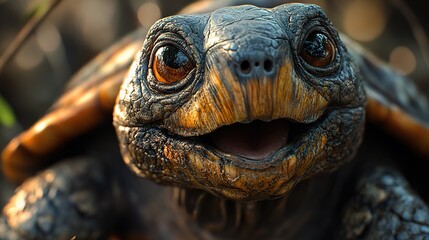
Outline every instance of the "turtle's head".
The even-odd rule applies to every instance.
[[[360,143],[364,119],[364,96],[362,84],[357,77],[356,70],[336,31],[319,7],[312,5],[290,4],[271,9],[244,6],[220,9],[210,14],[189,16],[175,16],[158,21],[152,28],[121,89],[114,112],[114,120],[125,162],[138,174],[162,183],[202,189],[224,197],[239,200],[258,200],[275,198],[285,194],[300,181],[318,173],[335,169],[353,155]]]

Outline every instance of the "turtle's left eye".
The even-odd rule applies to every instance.
[[[336,49],[330,38],[322,32],[313,32],[307,36],[302,45],[300,52],[300,57],[306,62],[310,65],[314,67],[324,67],[329,65],[333,61],[336,54]]]
[[[155,53],[153,59],[152,68],[156,79],[160,82],[167,84],[172,84],[179,81],[183,80],[188,74],[191,70],[195,68],[195,63],[178,47],[172,44],[168,44],[158,48]]]

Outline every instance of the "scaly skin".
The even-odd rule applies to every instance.
[[[341,232],[339,236],[340,239],[429,239],[429,208],[422,200],[417,197],[403,177],[397,172],[379,167],[365,174],[356,186],[356,194],[348,204],[342,222]]]

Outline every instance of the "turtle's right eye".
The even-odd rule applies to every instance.
[[[155,78],[160,82],[166,84],[172,84],[180,81],[186,78],[187,75],[195,68],[195,64],[185,52],[179,47],[173,44],[167,44],[161,46],[157,48],[155,53],[153,57],[152,67]]]
[[[325,67],[332,63],[335,57],[336,49],[333,43],[327,35],[321,32],[314,32],[307,36],[303,43],[300,53],[301,58],[311,66],[320,68]]]

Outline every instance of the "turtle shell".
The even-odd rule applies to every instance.
[[[46,157],[60,146],[94,128],[102,122],[111,119],[111,114],[123,79],[126,75],[136,52],[138,52],[146,33],[146,29],[139,29],[100,55],[73,77],[67,91],[52,107],[49,112],[26,131],[12,140],[2,153],[3,169],[5,176],[14,181],[21,182],[39,170],[47,166]],[[429,160],[429,109],[426,99],[417,90],[413,83],[406,78],[396,73],[385,64],[346,37],[341,37],[347,46],[352,57],[359,67],[359,73],[364,84],[368,99],[366,107],[367,119],[398,139],[425,158]],[[200,5],[190,8],[186,8],[183,12],[203,12],[219,6],[211,5]],[[238,4],[233,1],[224,1],[223,6]]]
[[[12,140],[2,152],[3,172],[6,177],[14,181],[20,182],[47,165],[46,156],[68,141],[85,133],[107,119],[111,118],[111,114],[120,86],[135,53],[139,50],[141,43],[141,38],[146,35],[146,30],[142,28],[132,33],[98,56],[71,79],[68,89],[64,94],[51,108],[48,113],[27,130]]]
[[[343,36],[342,39],[346,44],[354,60],[358,64],[368,99],[366,109],[368,121],[378,125],[391,135],[397,138],[423,156],[424,158],[429,159],[429,106],[426,98],[418,90],[411,80],[395,72],[386,64],[347,37]]]

